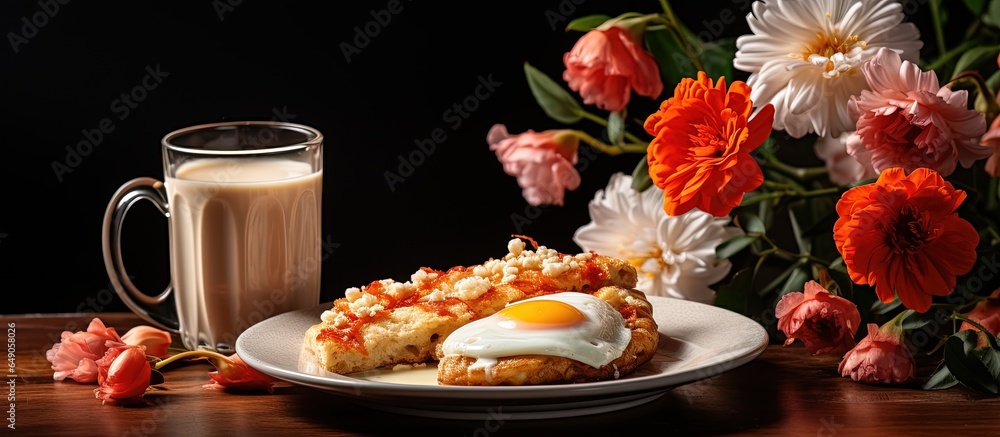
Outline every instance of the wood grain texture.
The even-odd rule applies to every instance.
[[[1000,424],[996,419],[1000,398],[982,395],[960,388],[929,392],[916,387],[890,387],[859,384],[837,374],[838,356],[811,356],[799,343],[786,347],[772,345],[754,361],[714,377],[678,387],[656,401],[622,411],[568,419],[493,422],[433,419],[393,414],[354,405],[344,397],[303,386],[281,385],[271,394],[243,394],[203,388],[213,367],[203,362],[182,363],[165,369],[165,382],[146,394],[147,405],[136,407],[105,406],[92,394],[96,385],[54,380],[44,353],[58,338],[62,330],[83,330],[93,315],[21,315],[0,317],[3,327],[15,323],[16,375],[14,379],[16,432],[6,427],[7,435],[87,436],[174,436],[229,435],[252,436],[299,435],[396,435],[430,430],[441,436],[504,435],[619,435],[652,428],[656,435],[780,435],[837,436],[860,435],[948,435],[957,431],[965,435],[998,435]],[[143,321],[129,313],[102,313],[97,316],[121,333]]]

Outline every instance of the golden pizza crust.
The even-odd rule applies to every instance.
[[[617,379],[633,372],[636,368],[650,360],[656,352],[659,340],[658,327],[652,316],[652,306],[641,291],[613,286],[600,288],[594,295],[608,302],[626,318],[626,326],[631,332],[631,339],[622,355],[608,364],[597,368],[569,358],[537,355],[523,355],[499,358],[491,368],[473,366],[477,358],[455,355],[440,358],[438,365],[438,383],[445,385],[488,386],[503,385],[530,385],[575,383]]]
[[[509,252],[504,258],[488,260],[482,264],[466,267],[457,267],[444,271],[422,268],[407,283],[388,280],[376,281],[359,289],[350,289],[323,314],[321,322],[307,329],[302,346],[314,357],[319,368],[336,373],[345,374],[370,370],[385,366],[435,361],[437,347],[451,332],[472,321],[493,314],[512,302],[545,294],[567,291],[591,292],[607,286],[633,288],[637,280],[636,269],[625,260],[588,253],[569,255],[539,246],[533,250],[524,248],[522,240],[514,239],[508,245]]]

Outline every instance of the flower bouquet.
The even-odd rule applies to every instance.
[[[503,124],[493,125],[486,140],[507,173],[515,178],[530,205],[563,205],[565,191],[579,188],[578,156],[583,147],[610,155],[636,154],[638,165],[614,174],[589,204],[590,222],[576,230],[572,238],[582,249],[629,259],[641,274],[637,288],[647,293],[714,304],[753,318],[786,346],[800,341],[808,353],[840,355],[839,374],[863,383],[912,385],[934,390],[960,386],[988,394],[1000,393],[1000,264],[996,261],[1000,219],[1000,124],[997,91],[1000,86],[1000,0],[783,0],[733,1],[729,11],[745,18],[750,32],[730,39],[690,30],[666,0],[660,0],[653,11],[579,17],[565,26],[581,37],[562,57],[565,69],[553,76],[525,63],[526,78],[535,100],[559,127],[511,134]],[[629,113],[642,100],[660,103],[654,111]]]

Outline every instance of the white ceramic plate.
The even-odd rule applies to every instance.
[[[342,375],[319,370],[301,346],[304,334],[332,304],[277,315],[252,326],[237,339],[236,351],[246,363],[264,373],[286,381],[344,395],[356,403],[385,411],[436,418],[480,420],[499,414],[510,420],[558,418],[594,414],[619,410],[653,401],[675,387],[720,374],[751,361],[762,353],[768,344],[768,335],[759,323],[733,312],[709,305],[669,298],[650,296],[654,317],[659,327],[660,339],[656,355],[632,374],[617,380],[563,385],[508,387],[473,387],[437,385],[434,365],[406,370],[368,372],[361,374]]]

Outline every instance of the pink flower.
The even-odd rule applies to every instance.
[[[227,358],[209,358],[217,370],[209,373],[209,376],[215,383],[205,385],[204,388],[225,388],[239,390],[265,390],[273,394],[273,385],[278,380],[252,368],[243,361],[236,353]]]
[[[949,176],[955,169],[958,161],[967,169],[977,160],[987,158],[993,153],[993,149],[979,145],[980,138],[986,130],[986,122],[983,113],[967,108],[968,94],[965,90],[953,91],[946,87],[940,87],[935,71],[922,72],[917,65],[901,59],[895,51],[881,47],[876,56],[861,67],[872,90],[862,90],[860,96],[852,96],[848,105],[852,117],[857,118],[857,131],[847,141],[848,152],[862,163],[870,162],[877,172],[892,167],[902,167],[907,173],[921,167],[934,169],[943,176]]]
[[[878,177],[878,175],[872,167],[869,161],[863,164],[850,155],[847,150],[846,140],[855,132],[851,131],[836,137],[827,136],[819,137],[814,144],[814,150],[817,156],[824,161],[831,181],[838,185],[846,185],[866,179]]]
[[[777,327],[787,336],[785,343],[786,347],[797,339],[802,341],[812,354],[842,353],[855,346],[854,337],[861,323],[860,314],[855,304],[846,299],[832,294],[815,281],[805,283],[804,292],[791,292],[784,295],[776,306],[776,315],[779,319]]]
[[[641,95],[655,99],[664,90],[655,58],[641,46],[641,37],[636,36],[628,29],[616,26],[603,26],[588,32],[581,37],[570,51],[565,54],[563,59],[566,69],[562,75],[572,90],[579,92],[585,104],[594,104],[600,109],[615,112],[620,111],[626,107],[630,100],[632,90]]]
[[[995,117],[986,133],[981,138],[980,145],[990,148],[992,152],[985,165],[985,169],[990,176],[995,177],[1000,176],[1000,117]],[[998,95],[997,103],[1000,103],[1000,95]]]
[[[580,186],[581,178],[574,166],[578,160],[577,152],[580,139],[570,130],[550,130],[539,132],[530,131],[517,135],[508,135],[505,125],[497,124],[492,127],[488,134],[487,139],[491,150],[495,151],[507,174],[516,177],[524,198],[532,205],[536,206],[546,204],[562,205],[565,190],[574,190]]]
[[[903,341],[903,331],[899,325],[889,321],[880,329],[877,324],[871,323],[867,325],[868,335],[863,339],[850,351],[845,354],[837,369],[842,376],[850,376],[854,381],[871,384],[903,384],[914,380],[916,375],[915,361],[912,354]]]
[[[81,383],[91,383],[98,380],[98,366],[95,362],[102,358],[111,346],[123,344],[122,340],[113,327],[108,329],[99,318],[93,318],[86,331],[71,332],[65,330],[61,335],[61,341],[53,345],[51,349],[46,352],[46,359],[52,363],[51,367],[54,371],[53,378],[59,381],[69,378]]]
[[[121,336],[121,341],[128,345],[141,345],[145,347],[147,354],[161,358],[165,358],[169,355],[168,351],[172,341],[171,333],[146,325],[140,325],[134,327]]]
[[[125,345],[112,347],[104,357],[97,361],[99,372],[99,388],[95,389],[95,396],[105,403],[121,405],[141,402],[144,394],[149,387],[151,375],[151,367],[146,358],[145,348],[141,346],[132,346]]]

